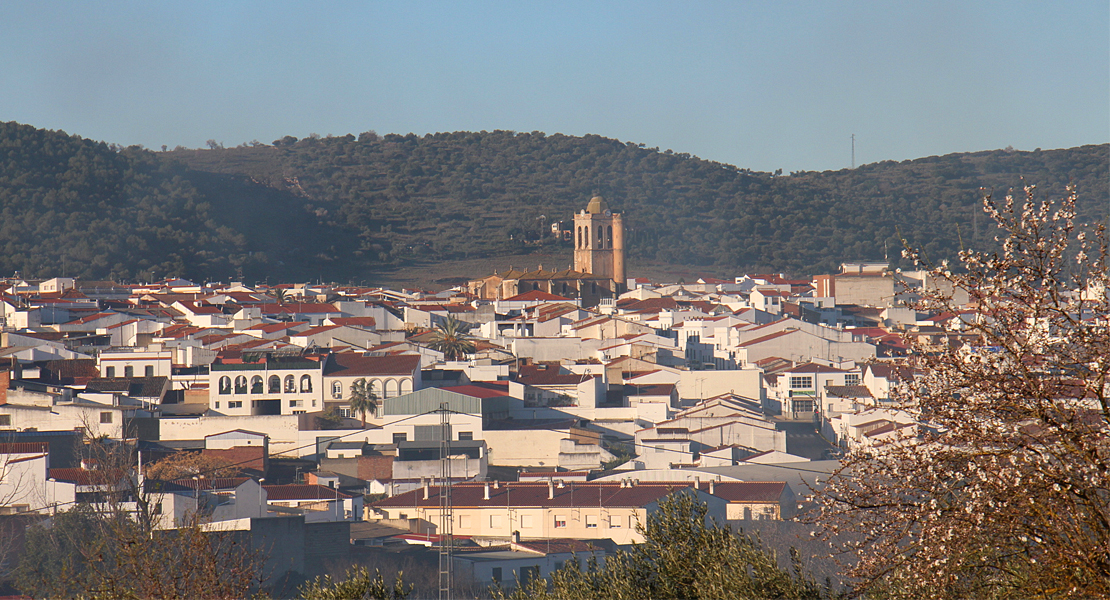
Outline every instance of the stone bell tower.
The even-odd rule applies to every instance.
[[[588,208],[574,215],[574,233],[575,239],[574,270],[612,279],[615,285],[614,290],[624,291],[626,284],[625,259],[623,241],[624,234],[622,216],[611,211],[602,196],[595,196],[589,201]]]

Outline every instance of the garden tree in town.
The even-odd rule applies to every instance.
[[[350,387],[350,394],[348,400],[351,411],[361,415],[362,423],[362,428],[366,429],[366,413],[376,414],[379,397],[373,392],[373,383],[368,383],[365,378],[359,378],[352,383]]]
[[[87,463],[94,466],[89,478],[99,489],[92,498],[59,509],[57,515],[27,531],[25,549],[15,573],[16,584],[23,593],[36,597],[146,598],[243,598],[261,585],[263,556],[236,533],[204,530],[204,511],[192,510],[178,518],[163,509],[167,499],[162,482],[138,477],[136,447],[102,437],[88,439],[79,449]],[[175,465],[161,467],[170,475]]]
[[[885,445],[855,449],[821,494],[816,519],[828,536],[838,536],[860,590],[886,597],[1110,597],[1110,357],[1110,312],[1105,229],[1075,225],[1075,189],[1057,204],[1038,200],[1029,186],[1020,202],[1010,195],[1001,204],[986,196],[983,207],[1001,231],[998,252],[961,251],[959,269],[943,263],[928,268],[940,284],[922,291],[918,311],[951,313],[945,344],[928,346],[914,339],[917,377],[891,394],[921,424]],[[973,310],[963,312],[951,300],[955,288],[967,291]],[[907,249],[906,257],[924,263],[919,253]]]
[[[78,505],[30,528],[26,535],[25,547],[15,574],[15,584],[23,594],[43,598],[151,598],[174,599],[198,598],[227,599],[248,597],[260,584],[263,556],[233,532],[207,532],[201,526],[198,518],[175,529],[152,530],[125,512],[104,512],[88,504]]]
[[[403,600],[411,594],[413,588],[412,584],[406,585],[403,580],[403,573],[398,572],[396,579],[392,585],[386,583],[380,571],[372,576],[366,567],[348,569],[345,579],[341,581],[334,580],[330,575],[325,575],[305,584],[300,589],[301,597],[305,600],[343,600],[352,599],[375,600]]]
[[[593,558],[583,570],[577,560],[571,560],[561,569],[552,574],[551,581],[537,578],[509,592],[497,587],[491,590],[495,598],[518,600],[534,599],[549,600],[614,600],[652,598],[667,599],[776,598],[804,599],[826,597],[830,590],[816,584],[804,571],[797,551],[791,551],[793,567],[789,570],[781,568],[772,554],[762,548],[758,540],[706,521],[707,507],[689,492],[679,492],[661,501],[657,511],[648,516],[647,523],[637,526],[645,541],[607,557],[602,569]]]
[[[272,288],[266,293],[271,297],[280,305],[284,304],[287,297],[287,290],[283,288]]]
[[[241,470],[230,461],[226,459],[203,454],[204,453],[178,451],[148,466],[144,466],[145,476],[151,479],[167,481],[178,479],[184,479],[202,475],[209,478],[234,477],[239,475]]]
[[[429,346],[434,349],[444,353],[446,360],[463,360],[467,354],[474,352],[475,347],[474,338],[468,333],[469,324],[449,315],[445,320],[433,329],[433,339]]]

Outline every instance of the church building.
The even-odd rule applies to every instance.
[[[574,215],[573,241],[575,245],[573,268],[561,271],[546,271],[541,266],[534,270],[520,270],[510,267],[508,272],[495,274],[468,282],[469,292],[483,299],[499,300],[536,290],[564,297],[581,299],[583,307],[597,305],[601,299],[616,297],[626,289],[623,222],[621,215],[611,212],[602,196],[593,196],[586,209]]]

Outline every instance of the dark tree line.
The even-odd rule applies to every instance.
[[[770,269],[798,274],[830,271],[842,260],[881,260],[887,251],[896,263],[902,239],[936,257],[953,256],[961,246],[989,247],[995,234],[978,210],[981,186],[1004,190],[1028,180],[1053,190],[1074,182],[1081,192],[1080,218],[1104,219],[1110,202],[1108,145],[1028,152],[1002,150],[863,165],[858,169],[785,175],[757,172],[597,136],[578,137],[501,131],[434,134],[284,137],[273,144],[153,153],[136,147],[122,148],[8,122],[0,127],[0,273],[22,272],[28,276],[60,274],[137,279],[175,275],[197,278],[291,279],[295,278],[372,279],[373,269],[422,262],[502,256],[539,250],[570,252],[548,235],[551,222],[569,219],[597,191],[626,216],[629,256],[728,272]]]

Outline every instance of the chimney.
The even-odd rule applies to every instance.
[[[490,498],[490,484],[487,480],[484,485],[484,494],[483,499],[485,500],[489,500]]]
[[[493,484],[493,488],[496,489],[500,489],[500,484],[499,480],[494,480]]]
[[[554,485],[553,481],[549,479],[548,482],[548,498],[553,500],[554,496]]]
[[[512,543],[517,544],[521,543],[520,542],[520,533],[518,530],[514,530],[511,534],[511,539]]]
[[[715,481],[711,479],[708,484],[709,488],[708,489],[710,495],[716,494],[715,493]]]
[[[700,477],[695,477],[694,480],[694,489],[696,490],[700,488]]]
[[[564,480],[560,479],[558,481],[557,487],[561,489],[565,487],[566,484],[565,484]]]
[[[425,478],[421,478],[421,482],[423,489],[423,498],[426,500],[430,498],[430,486],[428,482]]]
[[[632,478],[630,487],[634,486],[639,484],[639,479],[637,478],[638,479],[633,479]]]

